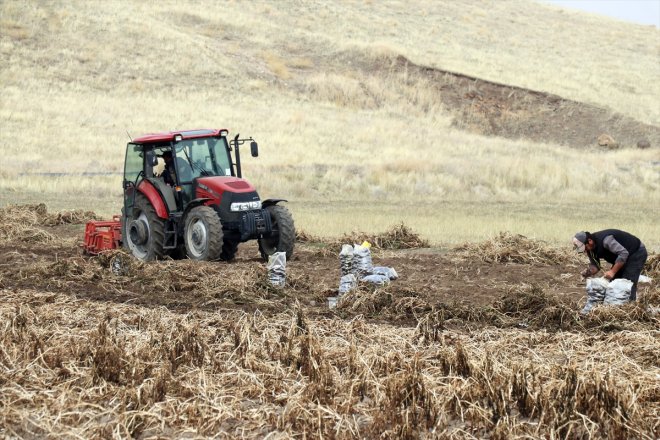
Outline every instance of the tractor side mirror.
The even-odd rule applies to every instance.
[[[252,141],[250,145],[251,149],[251,156],[254,157],[258,157],[258,144],[254,141]]]

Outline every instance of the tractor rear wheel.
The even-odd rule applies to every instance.
[[[165,220],[160,218],[146,196],[140,193],[135,196],[135,200],[131,216],[126,219],[126,223],[123,227],[123,239],[131,253],[140,260],[145,261],[150,261],[162,258],[164,254],[163,248],[164,240]]]
[[[285,206],[275,205],[271,205],[266,208],[270,214],[273,231],[269,236],[258,240],[260,252],[263,260],[268,261],[269,256],[277,252],[286,252],[287,261],[292,257],[294,248],[296,235],[294,223],[292,216],[289,211]]]
[[[198,206],[191,209],[185,218],[184,239],[187,254],[190,259],[204,261],[209,261],[218,260],[222,251],[223,237],[222,225],[216,212],[211,207],[205,206]]]

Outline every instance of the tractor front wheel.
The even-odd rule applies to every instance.
[[[222,251],[223,237],[222,225],[218,216],[212,208],[207,206],[198,206],[191,209],[185,218],[184,239],[187,254],[190,259],[204,261],[209,261],[218,260]]]
[[[123,227],[123,240],[132,254],[141,261],[150,261],[162,258],[164,253],[163,249],[164,239],[165,221],[158,216],[154,208],[144,194],[137,194],[135,200],[131,215],[125,221]]]
[[[258,240],[260,252],[263,260],[268,261],[269,256],[277,252],[286,252],[287,261],[292,257],[294,248],[296,235],[294,223],[292,216],[288,209],[284,206],[276,205],[271,205],[266,208],[270,214],[273,231],[268,236]]]

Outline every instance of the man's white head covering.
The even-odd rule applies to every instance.
[[[573,243],[577,252],[582,254],[585,250],[585,246],[587,241],[587,236],[586,232],[577,232],[573,238]]]
[[[165,169],[165,161],[162,157],[158,157],[157,159],[157,163],[158,164],[153,167],[153,174],[157,177],[161,176],[163,173]]]

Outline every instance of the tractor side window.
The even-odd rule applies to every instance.
[[[129,143],[127,147],[126,153],[124,175],[124,180],[126,181],[135,182],[138,176],[143,170],[143,166],[144,162],[142,146],[137,145]]]

